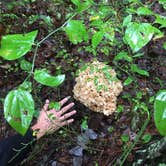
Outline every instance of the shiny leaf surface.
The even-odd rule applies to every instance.
[[[137,10],[137,14],[140,15],[153,15],[153,12],[149,9],[146,7],[139,7]]]
[[[18,132],[23,135],[25,134],[29,127],[35,111],[34,110],[34,101],[30,93],[29,92],[24,90],[19,89],[17,90],[13,90],[9,92],[5,99],[4,104],[4,112],[5,118],[12,127]]]
[[[156,97],[154,104],[154,118],[155,124],[158,130],[161,135],[166,136],[166,90],[163,90],[159,91]]]
[[[31,48],[33,44],[37,34],[37,31],[35,31],[25,34],[19,34],[9,35],[3,36],[1,43],[0,54],[0,56],[7,60],[14,60],[19,58],[25,55]]]
[[[47,86],[56,87],[60,85],[65,79],[65,75],[52,76],[44,69],[40,69],[42,70],[35,70],[34,77],[35,80],[40,83]]]
[[[129,15],[125,17],[123,21],[123,27],[127,26],[132,20],[132,15]]]
[[[69,21],[67,25],[64,29],[66,33],[69,38],[70,41],[74,44],[75,44],[79,43],[83,41],[87,41],[88,39],[88,33],[87,33],[85,25],[80,21],[78,20],[73,20]]]
[[[147,23],[141,23],[131,22],[127,27],[126,31],[125,32],[125,41],[127,41],[127,42],[131,48],[133,52],[137,52],[139,50],[149,42],[152,38],[155,32],[155,30],[153,26],[151,24]]]

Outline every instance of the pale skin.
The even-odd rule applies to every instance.
[[[36,132],[36,136],[38,140],[39,139],[45,135],[45,134],[49,134],[54,132],[58,130],[60,128],[66,125],[68,125],[74,121],[75,120],[70,117],[76,113],[76,110],[73,110],[69,112],[66,112],[74,106],[74,104],[73,102],[63,107],[64,104],[68,101],[70,97],[66,97],[60,101],[61,108],[62,109],[58,110],[53,109],[49,110],[49,100],[46,100],[44,105],[41,111],[37,121],[36,124],[31,127],[32,130]],[[49,114],[50,115],[52,115],[50,116],[54,118],[50,118]]]

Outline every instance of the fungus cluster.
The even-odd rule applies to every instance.
[[[76,77],[76,83],[73,90],[74,96],[75,99],[78,100],[90,109],[96,112],[98,112],[103,113],[108,116],[112,114],[116,110],[116,106],[117,96],[119,95],[122,90],[122,85],[121,81],[117,79],[115,70],[113,69],[109,66],[103,63],[98,61],[95,61],[91,63],[88,63],[83,67],[79,71],[78,77]]]

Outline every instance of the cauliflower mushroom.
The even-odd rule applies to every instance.
[[[85,66],[81,69],[79,71],[78,77],[76,77],[76,83],[73,90],[74,96],[75,99],[78,100],[90,109],[96,112],[104,113],[104,114],[108,116],[115,112],[116,108],[117,97],[121,92],[123,87],[121,81],[117,79],[115,70],[113,69],[109,66],[103,63],[98,61],[93,61],[95,62],[85,64]]]

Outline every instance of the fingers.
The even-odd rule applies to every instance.
[[[71,103],[61,109],[59,112],[60,116],[61,115],[66,112],[75,105],[73,104],[75,103]]]
[[[69,120],[62,122],[60,126],[62,127],[66,125],[68,125],[74,121],[74,119],[69,119]]]
[[[60,101],[61,108],[71,97],[72,96],[67,96],[69,97],[66,97]]]
[[[43,110],[46,111],[48,110],[49,106],[49,101],[48,98],[45,102],[44,107],[43,105]]]
[[[61,121],[66,120],[68,118],[77,113],[76,112],[75,110],[74,110],[70,112],[65,114],[58,119]]]

